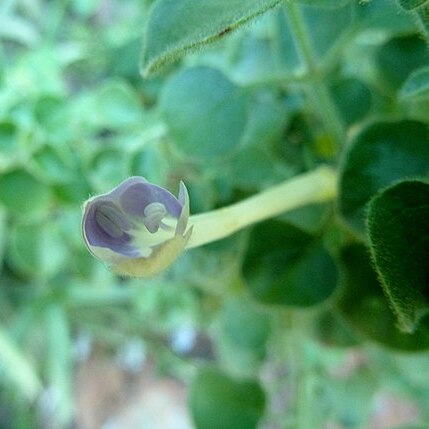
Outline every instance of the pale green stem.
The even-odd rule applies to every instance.
[[[0,369],[2,373],[16,390],[30,400],[34,400],[40,392],[42,387],[41,382],[31,361],[25,356],[24,351],[18,348],[11,339],[6,331],[0,328]]]
[[[345,137],[345,132],[343,123],[338,113],[337,108],[325,83],[322,78],[313,50],[313,48],[300,12],[299,7],[294,1],[286,1],[286,6],[288,13],[289,23],[294,34],[294,38],[301,57],[306,68],[310,79],[308,83],[309,95],[313,103],[313,106],[336,145],[337,151],[341,146]]]
[[[194,229],[186,247],[193,248],[227,237],[243,228],[266,219],[274,217],[283,213],[303,206],[332,200],[337,194],[337,174],[331,167],[321,166],[314,170],[297,176],[258,194],[235,204],[226,207],[201,214],[190,216],[188,225]]]

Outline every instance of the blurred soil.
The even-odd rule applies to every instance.
[[[94,357],[80,367],[77,376],[77,407],[78,411],[76,429],[193,429],[187,410],[185,384],[170,378],[160,378],[154,372],[152,364],[146,362],[142,370],[133,374],[120,368],[115,361]]]
[[[114,360],[95,355],[79,366],[76,381],[77,420],[74,429],[194,429],[187,409],[185,384],[173,378],[161,377],[154,371],[154,366],[150,361],[146,361],[140,370],[133,372],[124,369]],[[389,429],[402,428],[408,425],[418,424],[420,420],[420,411],[413,402],[388,391],[381,391],[376,394],[373,412],[365,429]],[[334,377],[345,378],[367,363],[362,353],[351,352],[349,357],[341,367],[336,368]],[[282,390],[279,397],[271,399],[284,409],[286,396]],[[285,429],[284,426],[266,422],[261,429]],[[327,425],[325,429],[348,429],[343,426],[333,422]]]

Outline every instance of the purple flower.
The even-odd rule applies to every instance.
[[[120,184],[110,192],[90,199],[85,203],[82,224],[83,237],[88,248],[93,255],[110,264],[113,270],[120,274],[136,276],[149,276],[155,274],[170,265],[182,252],[191,234],[191,229],[185,232],[189,216],[189,198],[185,185],[181,181],[178,198],[162,187],[150,183],[142,177],[131,177]]]

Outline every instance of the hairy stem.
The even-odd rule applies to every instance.
[[[232,205],[205,213],[191,216],[188,224],[194,228],[186,248],[193,248],[224,238],[247,226],[309,204],[323,202],[331,200],[335,197],[337,190],[337,173],[329,167],[321,166],[314,170],[297,176],[247,199]]]

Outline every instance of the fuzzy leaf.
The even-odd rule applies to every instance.
[[[415,121],[404,120],[402,121],[373,123],[362,130],[353,140],[344,155],[341,166],[340,183],[339,208],[346,221],[355,231],[363,236],[364,232],[364,222],[368,201],[380,190],[399,180],[425,176],[429,171],[429,142],[427,128],[425,124]]]
[[[153,74],[164,65],[176,60],[182,56],[188,51],[194,51],[202,45],[215,41],[249,21],[280,4],[282,0],[207,0],[203,1],[197,0],[158,0],[152,8],[147,27],[141,67],[144,76],[148,76]]]
[[[373,259],[380,278],[391,305],[398,319],[400,328],[406,332],[414,332],[420,319],[429,312],[429,289],[428,285],[429,275],[429,225],[428,221],[429,213],[429,184],[418,181],[404,181],[389,188],[374,198],[369,205],[368,222],[368,229]]]
[[[379,76],[379,82],[388,89],[395,91],[400,88],[411,73],[415,70],[428,64],[429,59],[429,55],[426,44],[422,38],[416,34],[407,34],[391,38],[379,47],[375,58]]]
[[[377,274],[372,266],[368,249],[360,244],[351,244],[341,250],[340,257],[342,280],[342,287],[340,298],[337,303],[341,315],[354,331],[361,337],[369,339],[390,348],[406,351],[428,350],[429,346],[429,323],[422,324],[413,334],[404,333],[395,327],[395,316],[390,309],[381,285],[377,278]]]
[[[327,8],[336,9],[341,7],[351,2],[349,1],[351,0],[298,0],[298,2],[307,5],[316,7]]]
[[[398,0],[399,5],[405,10],[409,11],[417,8],[421,6],[426,3],[427,0]]]

